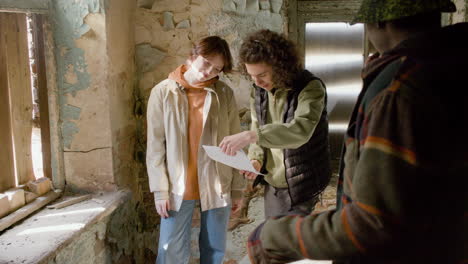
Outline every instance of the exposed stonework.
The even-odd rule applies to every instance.
[[[176,0],[178,1],[170,0],[156,0],[153,5],[151,11],[157,13],[168,11],[176,13],[181,12],[185,12],[189,11],[187,9],[190,3],[190,0]]]
[[[283,0],[227,0],[223,0],[223,11],[229,13],[233,12],[239,15],[255,15],[260,10],[264,10],[271,11],[278,14],[283,6]]]
[[[106,225],[109,220],[109,217],[105,217],[101,222],[94,225],[75,239],[74,243],[73,243],[61,250],[57,251],[57,254],[54,259],[48,262],[48,264],[59,264],[63,263],[76,264],[99,263],[105,263],[110,261],[111,255],[105,243]]]
[[[247,14],[255,15],[259,10],[259,1],[257,0],[247,0],[245,5],[246,7],[244,13]]]
[[[143,26],[137,26],[139,27],[135,27],[135,44],[150,43],[152,38],[151,35],[150,30]]]
[[[263,10],[269,10],[271,9],[271,5],[269,0],[260,0],[260,9]]]
[[[137,0],[137,7],[149,9],[151,9],[155,0]]]
[[[179,22],[176,27],[178,29],[186,29],[190,27],[190,23],[189,20],[184,20],[180,22]]]
[[[207,18],[207,22],[210,26],[208,30],[209,35],[218,35],[223,37],[229,42],[234,61],[234,65],[237,66],[239,49],[243,38],[249,33],[257,30],[266,28],[281,33],[284,27],[285,20],[282,15],[273,13],[268,10],[259,10],[254,15],[240,14],[239,13],[242,7],[238,7],[235,12],[225,11],[217,12],[212,14]],[[248,81],[246,77],[239,74],[229,74],[221,78],[233,88],[236,98],[239,107],[249,107],[249,91],[252,83]],[[223,6],[224,11],[226,6]]]
[[[155,1],[150,13],[141,8],[137,10],[135,32],[136,30],[136,44],[150,43],[152,47],[167,52],[166,58],[153,70],[153,74],[142,74],[140,80],[140,88],[143,96],[147,97],[152,86],[167,77],[167,74],[180,64],[184,62],[190,51],[193,41],[208,35],[218,35],[228,40],[236,62],[237,60],[237,53],[243,37],[248,33],[257,29],[266,28],[282,32],[286,20],[278,13],[284,1],[267,1],[270,8],[260,8],[261,4],[265,6],[265,1],[229,0],[212,0],[187,3],[190,1],[177,2],[171,1]],[[248,106],[248,101],[248,87],[233,87],[236,93],[239,106]],[[170,15],[163,16],[168,12],[172,12],[173,16],[170,20],[177,24],[174,29],[165,26]],[[239,83],[239,75],[235,74],[225,78],[235,83]]]
[[[269,0],[271,1],[272,11],[275,13],[280,13],[280,11],[283,5],[283,0]]]
[[[152,48],[151,45],[147,44],[141,44],[136,47],[136,58],[137,70],[142,73],[148,72],[154,70],[157,65],[159,65],[166,55],[166,53],[155,48]]]
[[[173,13],[171,12],[164,12],[163,15],[163,27],[165,31],[167,31],[173,29],[174,29]]]
[[[159,218],[155,216],[155,207],[145,207],[143,203],[136,202],[135,200],[128,200],[110,216],[110,220],[107,226],[106,240],[112,254],[112,259],[111,263],[153,263],[155,259],[158,244],[157,240],[159,232]]]

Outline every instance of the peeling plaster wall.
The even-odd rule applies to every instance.
[[[102,225],[91,226],[91,231],[65,249],[58,252],[57,263],[65,263],[66,258],[73,258],[76,263],[132,263],[135,259],[139,264],[154,259],[158,230],[154,228],[159,222],[153,205],[148,201],[143,202],[141,187],[139,175],[143,173],[145,167],[135,161],[134,150],[138,123],[136,121],[141,115],[141,110],[137,112],[139,90],[136,85],[135,48],[134,26],[136,5],[134,1],[122,0],[77,0],[71,1],[51,0],[50,11],[55,45],[56,73],[56,83],[59,102],[60,125],[63,144],[65,178],[67,191],[114,191],[120,188],[129,188],[132,192],[130,200],[118,208],[115,214],[105,221],[110,223],[105,235],[111,248],[102,241]]]
[[[116,190],[113,172],[112,147],[108,87],[106,83],[108,72],[107,66],[108,60],[106,49],[106,29],[104,7],[99,0],[81,0],[79,1],[55,1],[51,2],[54,24],[54,39],[56,47],[55,55],[57,68],[57,81],[64,155],[65,179],[68,189],[104,190]]]
[[[106,12],[107,38],[106,46],[108,58],[108,71],[107,82],[109,93],[111,131],[113,166],[114,177],[119,186],[125,186],[130,188],[134,193],[137,192],[137,179],[134,175],[135,162],[133,157],[135,141],[136,122],[133,109],[134,109],[135,70],[134,55],[135,46],[134,43],[134,16],[136,7],[134,1],[122,0],[108,0]]]
[[[132,176],[135,165],[133,161],[133,148],[135,144],[134,91],[135,86],[134,47],[134,15],[135,3],[131,1],[117,0],[90,0],[62,1],[56,0],[51,2],[54,26],[54,38],[56,47],[57,81],[64,156],[65,180],[68,188],[75,190],[85,190],[89,191],[102,190],[112,191],[121,186],[127,186],[136,192],[137,186],[137,178]]]
[[[27,12],[47,13],[49,0],[36,0],[32,1],[28,0],[1,0],[0,3],[0,10],[17,11],[21,12],[27,10]]]
[[[89,88],[91,81],[91,77],[87,68],[87,63],[85,57],[85,51],[77,46],[76,41],[82,37],[84,33],[89,32],[91,28],[84,20],[89,13],[98,13],[103,12],[100,5],[99,1],[90,0],[77,2],[61,1],[53,1],[52,4],[54,24],[54,38],[56,46],[56,51],[57,75],[60,97],[60,103],[62,123],[62,130],[64,146],[67,150],[71,147],[73,136],[80,131],[76,123],[80,116],[82,107],[73,105],[68,102],[68,96],[76,96],[76,92]],[[89,19],[93,21],[98,19]],[[88,36],[93,32],[91,31]]]

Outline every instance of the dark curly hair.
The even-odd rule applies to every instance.
[[[218,36],[210,36],[197,41],[194,45],[191,52],[191,56],[196,56],[200,55],[205,56],[211,56],[217,54],[223,56],[224,66],[222,70],[225,74],[231,72],[233,66],[232,59],[228,43],[223,39]]]
[[[263,29],[249,34],[241,46],[239,53],[239,67],[244,74],[247,75],[245,64],[251,64],[264,63],[270,65],[273,70],[273,81],[275,85],[286,87],[291,87],[293,82],[296,77],[303,69],[295,44],[282,35],[267,29]]]

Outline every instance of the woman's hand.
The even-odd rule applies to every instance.
[[[253,180],[259,175],[253,172],[245,171],[241,170],[240,173],[243,174],[246,179]],[[255,160],[251,160],[251,164],[252,164],[256,171],[260,171],[261,167],[261,165],[259,161]]]
[[[170,204],[169,200],[156,200],[155,203],[156,208],[157,212],[160,216],[164,218],[168,218],[169,216]]]
[[[240,150],[246,146],[257,141],[257,134],[253,131],[244,131],[230,136],[228,136],[224,137],[219,146],[221,149],[225,154],[233,156],[234,155]]]

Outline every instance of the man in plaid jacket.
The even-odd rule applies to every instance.
[[[412,263],[468,263],[468,187],[468,145],[466,141],[468,117],[468,69],[468,41],[462,36],[468,36],[468,23],[461,23],[441,28],[441,12],[455,12],[455,6],[450,0],[363,0],[361,8],[353,22],[365,22],[368,36],[378,53],[370,57],[362,73],[364,84],[351,118],[346,135],[345,148],[338,186],[338,204],[336,209],[316,214],[277,217],[266,221],[249,236],[248,251],[252,263],[287,263],[301,259],[330,259],[337,263]]]

